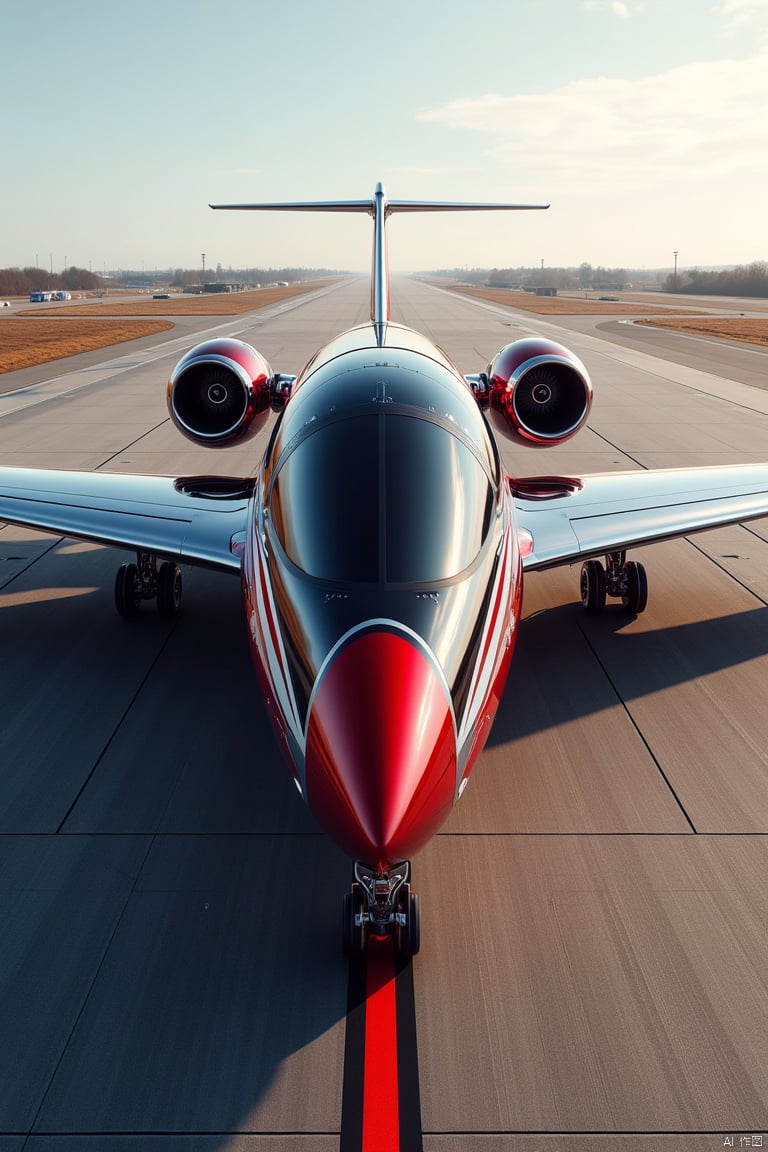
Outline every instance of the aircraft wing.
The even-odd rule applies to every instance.
[[[244,539],[249,499],[254,483],[253,479],[218,477],[189,477],[180,479],[101,472],[85,472],[1,467],[0,472],[0,520],[133,551],[146,551],[165,559],[227,571],[240,572],[240,542]]]
[[[537,480],[509,480],[515,499],[517,524],[532,535],[533,549],[523,562],[524,571],[539,570],[582,561],[587,558],[699,532],[711,528],[768,516],[768,464],[760,464],[667,470],[645,470],[584,476],[551,483],[549,492],[545,483],[536,493]]]

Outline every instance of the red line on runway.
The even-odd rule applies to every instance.
[[[367,959],[365,1031],[364,1051],[362,1152],[400,1152],[400,1130],[398,1076],[398,1047],[396,981],[396,970],[393,939],[389,936],[381,940],[370,938]]]

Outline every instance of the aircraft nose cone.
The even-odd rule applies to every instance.
[[[310,807],[328,833],[347,853],[371,866],[384,866],[412,856],[434,833],[452,808],[456,785],[456,742],[450,697],[441,677],[423,650],[401,632],[379,630],[362,633],[344,646],[321,675],[310,711],[306,750],[307,796]]]

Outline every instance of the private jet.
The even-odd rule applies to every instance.
[[[263,458],[249,476],[150,476],[0,467],[0,520],[128,550],[137,557],[118,568],[115,584],[116,611],[128,619],[150,600],[164,616],[177,612],[182,595],[181,565],[203,565],[239,577],[251,652],[267,709],[296,788],[324,830],[352,859],[352,880],[342,902],[342,945],[349,955],[363,954],[369,938],[391,936],[403,957],[414,956],[420,947],[419,898],[412,888],[411,859],[434,836],[462,795],[491,729],[516,645],[525,574],[555,566],[580,564],[579,598],[588,614],[602,613],[608,598],[630,616],[643,612],[649,591],[645,569],[627,553],[638,546],[768,514],[768,465],[632,471],[603,475],[510,477],[502,466],[496,436],[534,448],[556,446],[575,436],[588,420],[593,392],[587,369],[570,350],[550,340],[531,336],[506,345],[478,372],[465,376],[441,349],[416,331],[391,321],[386,233],[388,218],[396,213],[541,209],[548,205],[389,200],[381,183],[368,200],[210,205],[235,211],[366,212],[374,221],[370,321],[342,333],[318,351],[297,376],[275,371],[254,347],[232,338],[206,340],[180,359],[166,387],[169,414],[182,436],[213,449],[243,444],[276,417]]]

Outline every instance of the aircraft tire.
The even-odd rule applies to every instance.
[[[602,564],[599,560],[588,560],[582,566],[580,576],[580,590],[582,604],[587,615],[594,616],[600,615],[605,607],[606,597],[606,580],[605,571]]]
[[[166,618],[172,617],[178,612],[182,596],[182,574],[180,568],[175,563],[165,562],[160,567],[157,574],[157,596],[156,600],[158,611],[161,617]]]
[[[361,956],[365,950],[366,936],[366,929],[364,924],[360,925],[356,923],[356,916],[363,911],[363,897],[358,884],[353,884],[352,891],[344,893],[342,911],[342,941],[344,954],[350,957]]]
[[[134,564],[123,564],[117,569],[114,591],[116,609],[119,615],[124,618],[132,618],[138,613],[140,606],[140,598],[137,592],[138,576],[138,567]]]
[[[646,572],[644,566],[638,562],[628,561],[626,565],[627,592],[622,596],[622,603],[627,613],[631,615],[639,615],[644,611],[647,605],[648,593],[648,585]]]
[[[411,958],[419,952],[420,946],[420,905],[418,895],[410,891],[409,884],[400,902],[401,911],[405,913],[406,923],[398,929],[398,945],[400,954],[406,958]]]

